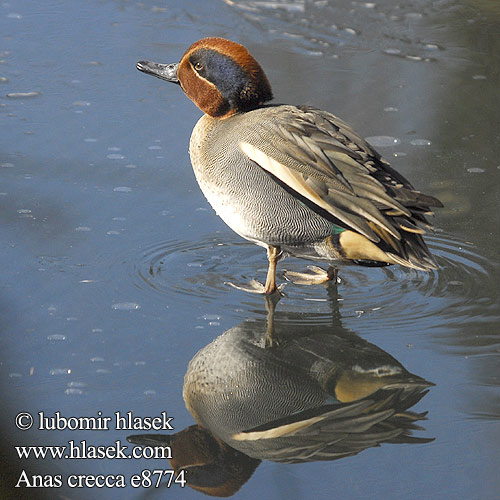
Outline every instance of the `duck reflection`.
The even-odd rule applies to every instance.
[[[183,394],[186,406],[197,423],[175,434],[167,435],[135,435],[128,438],[131,443],[153,446],[171,446],[173,458],[170,463],[176,471],[185,470],[187,485],[212,496],[231,496],[249,479],[261,460],[290,463],[337,459],[353,455],[382,443],[424,443],[433,439],[412,436],[412,431],[420,428],[415,423],[426,415],[409,411],[427,392],[432,383],[409,372],[389,354],[341,326],[303,325],[304,317],[282,312],[275,319],[273,303],[269,303],[267,320],[247,321],[228,330],[198,352],[190,362],[184,380]]]

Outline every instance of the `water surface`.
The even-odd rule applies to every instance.
[[[393,356],[409,371],[437,384],[412,410],[427,414],[422,435],[433,442],[376,446],[344,459],[291,465],[264,460],[234,498],[417,498],[466,498],[495,499],[499,497],[500,335],[499,243],[500,239],[499,43],[500,11],[493,3],[452,0],[409,2],[296,1],[284,2],[236,1],[45,1],[42,6],[22,0],[0,4],[0,215],[2,219],[1,342],[0,373],[3,391],[5,455],[12,460],[12,477],[17,480],[21,469],[48,474],[123,474],[127,479],[144,469],[171,468],[165,460],[90,460],[18,461],[13,454],[13,445],[66,445],[70,439],[103,446],[125,441],[128,431],[18,431],[13,418],[21,411],[81,417],[131,412],[146,417],[169,412],[177,432],[195,423],[182,400],[183,376],[193,355],[221,334],[245,321],[262,322],[268,314],[263,300],[223,285],[225,281],[241,282],[265,276],[267,264],[263,250],[235,236],[209,207],[194,180],[187,152],[189,134],[200,113],[178,88],[135,71],[136,60],[177,61],[188,45],[205,35],[227,36],[246,45],[265,68],[279,102],[311,104],[331,111],[348,121],[421,190],[438,197],[446,204],[433,220],[437,230],[427,238],[441,270],[427,274],[396,267],[380,269],[344,267],[337,290],[289,285],[277,308],[283,329],[301,330],[345,328]],[[203,498],[193,489],[133,489],[50,489],[47,498]],[[279,268],[302,270],[308,262],[288,258]]]

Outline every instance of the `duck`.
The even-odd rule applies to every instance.
[[[385,422],[381,429],[387,432],[394,416],[403,417],[398,423],[423,419],[426,415],[406,412],[423,398],[434,384],[408,370],[390,354],[344,327],[334,328],[328,326],[295,324],[290,321],[298,316],[286,313],[273,322],[273,346],[267,343],[269,326],[266,320],[245,321],[227,330],[198,351],[189,363],[184,377],[183,396],[186,407],[198,425],[208,430],[232,448],[256,459],[288,463],[316,460],[329,460],[353,455],[368,447],[377,445],[370,439],[380,442],[387,435],[377,436],[378,423]],[[396,425],[391,438],[408,436],[409,427]],[[359,439],[365,431],[364,440]]]
[[[275,343],[270,347],[267,342],[269,323],[263,318],[245,321],[225,331],[197,352],[188,364],[183,383],[183,399],[196,424],[172,434],[141,434],[126,437],[131,443],[146,446],[172,446],[171,464],[177,473],[186,469],[188,485],[209,494],[229,493],[248,479],[262,459],[285,464],[336,460],[355,455],[370,447],[377,447],[384,443],[429,443],[433,437],[413,435],[413,430],[424,430],[415,423],[426,419],[427,412],[419,413],[412,410],[434,384],[406,369],[398,360],[376,345],[368,342],[349,329],[318,324],[305,327],[298,314],[287,312],[275,319],[272,326]]]
[[[271,86],[263,68],[243,45],[221,37],[207,37],[192,43],[178,63],[165,64],[142,60],[136,63],[137,70],[178,85],[204,114],[193,128],[189,146],[189,153],[196,180],[209,203],[226,224],[239,235],[267,250],[268,268],[265,284],[252,280],[248,286],[231,285],[250,292],[269,295],[280,291],[283,285],[276,286],[277,262],[287,255],[330,264],[326,271],[315,265],[306,273],[286,272],[285,277],[296,283],[313,284],[337,280],[337,264],[343,263],[367,266],[399,265],[422,271],[436,270],[438,266],[422,236],[432,227],[427,218],[433,207],[444,206],[437,198],[417,191],[405,177],[392,168],[381,155],[344,121],[329,112],[307,105],[274,104]]]

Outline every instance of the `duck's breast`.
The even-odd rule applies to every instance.
[[[260,243],[281,245],[319,241],[327,237],[331,231],[331,226],[327,221],[301,203],[281,186],[264,170],[245,155],[239,145],[242,141],[251,140],[255,143],[266,141],[268,146],[270,141],[260,135],[262,122],[271,123],[277,108],[264,108],[222,119],[215,119],[205,115],[197,123],[192,134],[190,144],[190,156],[196,178],[201,189],[210,204],[227,225],[244,238]]]

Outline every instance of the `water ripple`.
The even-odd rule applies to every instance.
[[[149,288],[158,293],[167,295],[179,293],[199,297],[214,297],[226,293],[229,288],[223,283],[232,279],[231,271],[234,266],[238,267],[242,257],[241,248],[236,249],[228,247],[243,247],[243,253],[247,255],[253,247],[243,242],[232,242],[228,239],[208,237],[196,243],[182,240],[169,241],[157,244],[146,249],[139,258],[139,262],[135,266],[135,274],[139,279],[136,284],[141,288]],[[258,256],[254,257],[254,266],[258,260]]]
[[[398,266],[379,268],[367,268],[356,266],[341,266],[339,272],[341,281],[338,287],[287,285],[285,289],[286,298],[278,305],[281,311],[293,311],[290,321],[306,324],[328,323],[341,312],[343,318],[369,318],[368,328],[434,327],[475,316],[477,307],[484,315],[499,299],[484,291],[489,287],[493,290],[493,276],[498,272],[490,262],[476,252],[474,245],[443,234],[428,235],[426,240],[440,267],[438,271],[422,272]],[[132,280],[136,286],[152,293],[169,296],[174,300],[180,294],[206,299],[221,298],[230,294],[239,294],[239,302],[253,307],[257,303],[256,313],[263,310],[260,297],[238,292],[223,284],[228,281],[241,285],[253,278],[264,280],[267,269],[267,261],[264,250],[246,241],[237,241],[231,233],[214,237],[206,237],[195,243],[181,240],[161,242],[144,250],[135,260]],[[289,258],[279,264],[279,269],[304,270],[308,261]],[[285,281],[282,273],[278,271],[278,281]]]
[[[340,288],[340,292],[344,298],[344,306],[351,315],[370,315],[370,323],[367,328],[404,328],[425,329],[446,326],[456,323],[463,323],[484,314],[488,307],[496,308],[498,294],[491,291],[495,289],[492,277],[499,271],[494,269],[494,265],[476,252],[474,245],[445,235],[430,235],[426,240],[441,269],[427,273],[396,266],[366,271],[362,268],[352,268],[342,274],[345,286]]]

